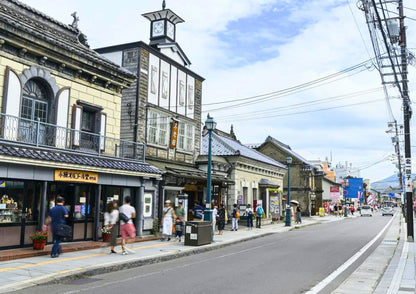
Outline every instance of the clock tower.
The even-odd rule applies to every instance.
[[[163,1],[162,10],[157,11],[148,13],[141,15],[146,18],[151,22],[150,31],[150,46],[156,46],[160,44],[171,43],[175,43],[176,39],[176,24],[184,22],[185,21],[169,9],[166,9],[165,6],[166,6],[165,1]]]

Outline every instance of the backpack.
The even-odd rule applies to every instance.
[[[235,218],[239,219],[240,218],[240,214],[239,210],[236,210],[235,214]]]
[[[253,216],[253,211],[251,210],[248,211],[248,215],[249,217]]]
[[[260,216],[263,214],[263,210],[261,206],[260,206],[256,209],[257,215],[261,215]]]

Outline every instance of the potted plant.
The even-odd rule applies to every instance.
[[[30,238],[33,242],[33,249],[38,250],[43,250],[45,246],[49,233],[48,231],[36,231],[35,233],[29,236]]]
[[[111,239],[111,230],[108,230],[107,227],[104,226],[101,230],[102,234],[103,242],[109,242]]]

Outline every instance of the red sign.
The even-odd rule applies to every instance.
[[[175,149],[177,145],[178,134],[179,122],[175,120],[176,121],[172,121],[171,126],[171,133],[170,148]]]

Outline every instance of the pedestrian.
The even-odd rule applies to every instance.
[[[250,204],[248,204],[246,209],[245,214],[247,217],[247,226],[249,230],[252,230],[253,228],[253,210]]]
[[[56,231],[59,226],[66,225],[66,220],[69,216],[68,209],[64,206],[65,200],[61,195],[57,195],[55,202],[55,206],[48,212],[48,217],[45,221],[45,226],[51,224],[51,230],[53,234],[53,246],[51,252],[51,258],[57,258],[62,253],[62,249],[60,244],[65,236],[58,235]]]
[[[256,208],[256,228],[261,228],[261,220],[263,216],[263,214],[264,212],[262,207],[261,204],[258,204]]]
[[[107,230],[111,231],[111,235],[110,246],[111,246],[110,253],[116,253],[115,248],[117,242],[118,230],[117,221],[118,223],[119,217],[118,205],[117,201],[111,201],[107,203],[106,213],[105,211],[104,216],[104,225]]]
[[[195,201],[195,204],[193,209],[193,217],[194,221],[199,221],[203,220],[203,213],[204,209],[201,205],[200,206],[198,201]]]
[[[301,216],[301,208],[300,204],[297,204],[296,209],[296,221],[297,225],[298,223],[302,223]]]
[[[350,209],[351,215],[354,215],[354,206],[352,205],[351,204]]]
[[[171,206],[171,201],[166,199],[165,203],[165,207],[163,208],[162,217],[162,238],[159,240],[164,241],[166,238],[168,242],[169,241],[171,240],[172,231],[173,219],[175,219],[175,214]]]
[[[177,241],[181,242],[181,239],[183,235],[183,223],[181,218],[179,217],[177,217],[175,221],[175,233],[177,240]]]
[[[225,227],[226,219],[226,211],[224,207],[224,204],[220,204],[218,211],[218,225],[219,235],[222,235]]]
[[[338,207],[338,213],[341,218],[343,215],[343,209],[341,208],[343,208],[341,204],[339,204]]]
[[[334,214],[334,205],[332,204],[330,204],[330,214]]]
[[[213,232],[215,232],[217,219],[218,215],[218,208],[215,204],[214,207],[212,211],[212,226]]]
[[[178,201],[178,205],[175,209],[175,214],[177,218],[181,218],[182,222],[184,219],[186,222],[185,217],[185,211],[183,207],[183,201],[181,200]]]
[[[238,222],[240,215],[239,210],[237,206],[237,204],[233,204],[232,221],[232,231],[238,231]]]
[[[120,228],[122,240],[122,254],[125,255],[127,254],[126,247],[127,242],[128,244],[128,238],[135,238],[136,234],[136,230],[134,225],[132,219],[136,217],[136,211],[134,207],[130,205],[131,201],[131,197],[130,196],[126,196],[124,200],[124,204],[119,208]]]

